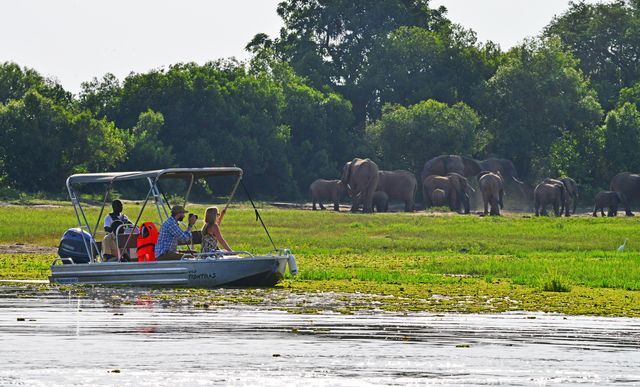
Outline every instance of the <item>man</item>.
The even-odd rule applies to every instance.
[[[119,261],[121,256],[119,251],[117,247],[116,240],[117,236],[115,234],[116,230],[119,226],[123,224],[120,220],[116,220],[111,223],[110,227],[113,231],[108,232],[104,238],[102,244],[102,256],[105,262]]]
[[[162,225],[154,251],[158,261],[167,260],[178,260],[182,258],[182,254],[177,252],[178,243],[187,243],[192,237],[191,231],[198,217],[191,213],[188,219],[188,226],[186,231],[182,231],[177,223],[183,220],[187,212],[183,206],[175,205],[171,210],[171,215]]]
[[[113,212],[105,216],[104,223],[104,228],[107,233],[110,233],[116,231],[114,227],[111,226],[114,221],[119,221],[123,224],[130,224],[128,217],[122,213],[123,209],[123,203],[119,200],[115,199],[112,203],[112,208]]]

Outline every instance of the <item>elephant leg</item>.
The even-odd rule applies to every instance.
[[[488,209],[489,203],[489,201],[487,197],[483,198],[484,206],[484,215],[487,215],[489,212],[489,207]]]
[[[470,204],[469,195],[465,194],[463,194],[462,198],[464,210],[464,214],[469,214],[470,212]]]
[[[351,211],[352,212],[357,212],[359,208],[360,204],[360,200],[357,194],[353,196]]]
[[[315,211],[317,210],[316,203],[316,202],[314,199],[312,206],[312,210]]]
[[[340,200],[334,200],[334,211],[338,212],[340,211],[339,204],[340,206],[339,201]]]
[[[597,217],[597,210],[598,210],[597,206],[594,206],[593,214],[592,215],[593,217]]]
[[[326,210],[326,209],[323,204],[322,201],[319,201],[319,205],[321,210]]]
[[[428,193],[424,195],[424,200],[425,210],[430,208],[432,207],[432,203],[431,198]]]
[[[373,211],[373,193],[366,195],[363,200],[363,212],[366,213],[372,213]]]
[[[601,216],[604,217],[605,215],[604,210],[604,206],[600,208]]]
[[[405,203],[405,212],[413,212],[414,206],[413,200],[406,200]]]

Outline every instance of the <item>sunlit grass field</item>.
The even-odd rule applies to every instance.
[[[286,282],[286,286],[308,290],[335,290],[358,291],[357,283],[365,291],[376,291],[376,286],[411,286],[460,284],[508,284],[529,288],[541,292],[574,292],[583,289],[611,289],[620,291],[610,297],[638,296],[640,288],[640,239],[637,232],[640,219],[623,217],[613,218],[595,218],[584,216],[565,218],[542,217],[538,218],[516,213],[500,217],[465,216],[436,213],[393,213],[372,215],[276,208],[263,206],[261,213],[277,246],[291,248],[297,258],[301,275]],[[40,208],[36,207],[0,206],[0,244],[20,243],[55,246],[65,229],[76,225],[75,214],[70,206]],[[221,227],[226,238],[234,249],[268,252],[271,246],[252,209],[245,205],[231,207]],[[0,254],[0,275],[4,278],[45,278],[52,256],[33,256]],[[137,212],[136,203],[127,203],[125,211],[132,218]],[[86,213],[94,223],[99,209],[91,206]],[[141,220],[157,220],[157,216],[149,208]],[[623,254],[615,251],[625,238],[630,239]],[[203,217],[205,205],[188,207]]]

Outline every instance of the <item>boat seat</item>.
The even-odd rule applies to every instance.
[[[124,248],[122,247],[131,248],[137,248],[137,242],[138,234],[134,233],[135,234],[122,234],[118,235],[118,244],[119,248]],[[127,244],[125,247],[125,243]]]

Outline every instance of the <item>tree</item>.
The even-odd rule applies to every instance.
[[[500,50],[491,43],[481,47],[477,45],[475,34],[458,26],[452,25],[450,34],[445,34],[439,31],[430,31],[424,28],[403,26],[392,32],[372,51],[366,79],[377,97],[375,102],[371,104],[369,118],[378,118],[380,106],[386,103],[411,105],[427,99],[432,99],[451,104],[461,101],[472,104],[475,95],[486,80],[494,74],[497,67],[497,61],[501,54]]]
[[[634,172],[640,171],[640,155],[637,153],[640,148],[640,113],[636,105],[626,102],[608,113],[604,123],[605,137],[605,153],[607,164],[608,178],[613,177],[616,173],[625,171]]]
[[[474,110],[463,103],[458,103],[452,106],[433,100],[428,100],[409,107],[405,107],[397,105],[386,105],[380,120],[367,127],[367,134],[378,150],[378,159],[386,169],[407,169],[416,173],[420,171],[427,160],[433,157],[443,154],[453,154],[472,155],[480,151],[486,138],[484,134],[479,129],[480,119]]]
[[[621,88],[630,86],[640,79],[640,0],[617,0],[609,3],[601,2],[594,4],[590,4],[583,2],[571,3],[569,10],[560,16],[555,18],[545,30],[545,36],[557,36],[579,61],[579,66],[587,77],[591,79],[598,93],[600,102],[605,109],[610,109],[615,105],[618,93]]]
[[[640,108],[640,81],[630,87],[624,88],[620,91],[618,100],[617,107],[620,107],[626,103],[634,104],[638,108]]]
[[[277,11],[284,21],[285,26],[276,40],[272,42],[262,34],[257,35],[248,47],[251,51],[257,46],[266,47],[273,46],[281,59],[290,63],[298,74],[308,78],[316,89],[329,84],[352,103],[357,125],[363,125],[366,119],[369,104],[376,98],[365,78],[368,71],[370,54],[391,32],[402,26],[418,26],[431,31],[448,30],[450,22],[443,16],[446,10],[442,7],[438,9],[430,9],[428,0],[393,0],[387,1],[351,0],[287,0],[280,3]]]
[[[121,169],[126,170],[155,169],[169,168],[173,166],[175,162],[175,156],[173,153],[171,145],[166,145],[159,140],[159,135],[164,125],[164,118],[162,113],[155,112],[151,109],[140,114],[137,124],[130,131],[128,140],[130,151],[127,159]]]
[[[79,102],[81,107],[92,112],[98,117],[106,117],[114,114],[118,100],[122,92],[122,88],[119,81],[115,75],[111,73],[107,73],[100,79],[94,78],[89,82],[83,82],[81,85],[81,91],[79,97]]]
[[[603,112],[588,81],[577,67],[577,60],[569,53],[565,52],[559,40],[555,39],[548,39],[539,41],[529,41],[522,45],[514,48],[507,54],[506,62],[488,82],[481,107],[492,135],[493,139],[486,151],[513,160],[517,168],[524,176],[539,177],[558,173],[552,166],[550,152],[552,145],[563,138],[578,142],[580,149],[597,149],[599,123]],[[578,170],[587,171],[593,177],[597,171],[596,166],[590,166],[594,160],[582,157],[579,161],[585,164]]]
[[[4,166],[7,183],[20,190],[54,192],[62,188],[67,177],[70,173],[97,171],[113,168],[125,158],[126,150],[121,133],[110,121],[94,119],[89,112],[75,112],[67,110],[50,99],[41,95],[37,91],[29,90],[21,100],[11,100],[5,105],[0,105],[0,137],[4,146]]]
[[[68,107],[74,102],[71,93],[66,92],[60,84],[51,80],[46,79],[33,69],[25,68],[21,68],[18,64],[10,62],[0,63],[0,103],[6,103],[13,99],[20,99],[26,94],[28,90],[37,90],[40,94]]]
[[[275,58],[271,52],[263,51],[251,61],[251,72],[257,74],[269,74],[283,91],[284,105],[280,121],[290,132],[287,150],[292,168],[293,175],[300,193],[306,193],[310,184],[317,178],[329,178],[339,176],[340,168],[345,160],[352,159],[358,150],[356,134],[350,129],[353,119],[350,103],[338,94],[328,91],[315,90],[287,64]]]

